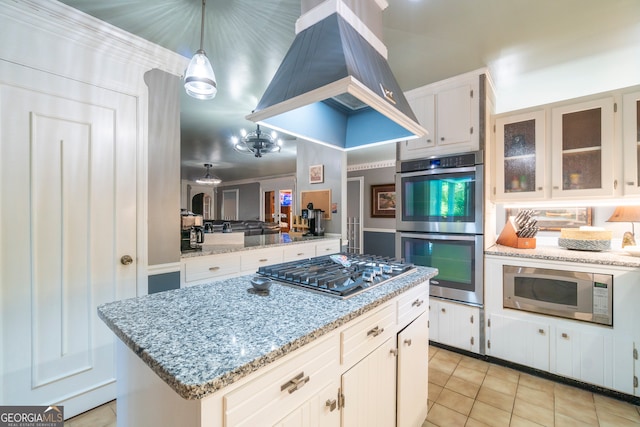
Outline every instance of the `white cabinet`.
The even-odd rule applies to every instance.
[[[412,159],[426,157],[437,154],[457,153],[478,150],[484,148],[484,141],[479,140],[484,133],[479,128],[484,125],[484,115],[487,105],[488,92],[493,93],[491,85],[488,81],[487,75],[480,71],[476,71],[455,77],[406,92],[406,97],[419,122],[429,133],[426,137],[399,142],[399,149],[400,160]]]
[[[245,251],[239,252],[240,258],[240,268],[242,272],[256,272],[260,267],[284,262],[283,261],[283,250],[276,250],[269,248],[259,249],[249,251]]]
[[[285,418],[274,424],[274,427],[340,427],[340,412],[337,408],[337,398],[336,394],[337,384],[331,384],[321,390],[285,417]]]
[[[613,173],[614,129],[614,97],[607,97],[601,99],[560,106],[551,109],[551,128],[552,132],[551,143],[552,165],[551,198],[613,196],[617,185]]]
[[[316,243],[304,243],[284,247],[284,262],[292,261],[311,258],[316,256]]]
[[[478,307],[471,306],[447,301],[436,298],[430,298],[429,302],[430,316],[430,339],[436,342],[455,347],[476,353],[480,353],[480,330],[481,326],[480,311]]]
[[[316,243],[315,246],[316,256],[329,255],[339,253],[341,248],[340,247],[341,241],[337,239],[333,240],[325,241]]]
[[[523,365],[542,370],[549,371],[549,353],[550,349],[549,332],[549,325],[541,322],[500,315],[492,314],[487,320],[487,354],[499,358]]]
[[[241,272],[240,262],[240,258],[237,253],[222,254],[198,257],[190,258],[185,261],[183,265],[184,275],[184,280],[185,284],[192,284],[208,280],[219,279],[232,276]]]
[[[623,189],[624,195],[640,195],[640,90],[623,95],[622,110],[623,115],[622,122],[623,151],[624,155],[624,168]]]
[[[420,426],[426,418],[428,410],[427,401],[422,397],[428,394],[428,366],[424,361],[424,355],[429,353],[429,346],[428,313],[423,313],[398,334],[397,344],[398,352],[397,387],[397,427],[405,427]]]
[[[485,302],[486,318],[486,351],[487,355],[584,382],[636,396],[640,395],[637,383],[639,366],[637,348],[640,341],[640,331],[636,325],[640,324],[640,315],[636,306],[640,296],[640,273],[637,268],[532,259],[487,255],[485,264],[487,293]],[[590,272],[613,275],[613,328],[580,321],[503,308],[502,269],[505,264],[512,265]]]
[[[384,341],[381,345],[342,375],[342,392],[344,399],[342,410],[342,426],[347,427],[391,426],[395,425],[396,413],[396,355],[395,336]]]
[[[494,187],[496,201],[524,200],[537,200],[545,198],[545,188],[549,185],[546,178],[545,157],[545,110],[537,110],[531,112],[505,116],[496,119],[495,123],[496,135],[495,139],[496,163],[496,169]]]

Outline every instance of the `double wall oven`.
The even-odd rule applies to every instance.
[[[396,172],[396,201],[397,205],[396,226],[396,256],[416,265],[428,266],[438,268],[439,274],[431,280],[430,295],[479,306],[483,306],[483,263],[484,243],[483,234],[484,178],[483,151],[468,153],[398,162]]]

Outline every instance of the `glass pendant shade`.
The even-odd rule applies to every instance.
[[[194,55],[189,64],[185,74],[184,85],[187,94],[195,98],[205,100],[214,98],[217,93],[217,88],[215,76],[211,64],[203,50],[198,50]]]

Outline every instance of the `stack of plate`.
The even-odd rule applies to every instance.
[[[574,250],[593,251],[599,251],[611,249],[611,243],[612,231],[600,229],[580,229],[562,228],[560,237],[558,241],[559,246]]]

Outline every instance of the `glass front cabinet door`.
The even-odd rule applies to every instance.
[[[640,195],[640,92],[635,92],[624,95],[622,109],[623,113],[622,126],[624,161],[624,195]]]
[[[572,197],[613,196],[617,185],[613,176],[614,116],[614,99],[612,97],[552,108],[552,145],[552,179],[551,198]]]
[[[500,201],[531,200],[544,199],[545,192],[545,110],[496,118],[496,167],[495,200]]]

